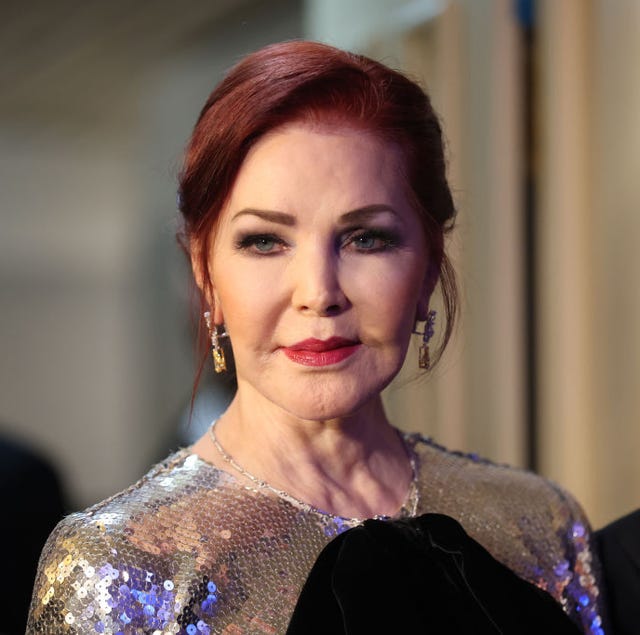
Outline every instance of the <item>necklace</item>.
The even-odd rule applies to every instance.
[[[364,523],[365,518],[347,518],[334,515],[319,509],[274,486],[252,474],[238,463],[222,446],[218,440],[214,430],[215,425],[217,421],[213,421],[209,429],[209,434],[216,450],[224,461],[253,483],[260,489],[269,491],[292,504],[304,510],[325,516],[329,515],[354,524]],[[408,491],[404,501],[397,515],[399,517],[410,517],[416,515],[419,501],[419,491],[417,483],[418,475],[417,455],[413,449],[409,447],[403,434],[399,433],[409,460],[412,473]],[[387,520],[393,517],[386,515],[376,515],[372,518],[379,520]]]

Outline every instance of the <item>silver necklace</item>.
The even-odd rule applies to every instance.
[[[304,510],[325,516],[332,516],[356,525],[367,519],[361,518],[350,518],[340,517],[317,508],[274,486],[252,474],[238,463],[220,444],[214,431],[216,420],[209,426],[209,434],[216,450],[224,461],[231,466],[239,473],[263,490],[267,490],[275,494],[279,497]],[[415,451],[409,447],[404,436],[400,433],[401,438],[410,462],[412,476],[408,492],[398,514],[399,517],[408,517],[416,515],[419,502],[418,473],[418,460]],[[372,518],[379,520],[388,520],[392,516],[384,515],[376,515]]]

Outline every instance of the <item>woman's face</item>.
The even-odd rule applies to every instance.
[[[271,407],[275,406],[301,419],[320,420],[351,415],[378,395],[401,368],[416,317],[424,318],[428,300],[428,257],[422,224],[406,198],[400,151],[370,134],[350,129],[314,128],[301,124],[286,126],[263,137],[250,151],[240,170],[226,206],[221,213],[209,263],[214,292],[214,315],[217,323],[224,322],[232,344],[241,396]]]

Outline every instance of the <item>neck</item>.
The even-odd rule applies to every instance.
[[[351,416],[320,421],[300,419],[270,406],[256,409],[255,403],[248,407],[237,395],[228,410],[216,424],[216,435],[221,446],[244,469],[261,480],[313,506],[342,516],[359,517],[395,514],[402,505],[412,477],[412,471],[403,442],[395,429],[387,421],[379,396]],[[227,465],[221,465],[225,470],[235,471]]]

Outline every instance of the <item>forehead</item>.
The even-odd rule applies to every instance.
[[[406,206],[406,184],[402,153],[397,146],[368,132],[346,127],[331,127],[303,124],[291,124],[266,134],[251,148],[239,171],[227,207],[271,205],[298,210],[307,204],[317,207],[344,206],[348,207],[374,203]]]

